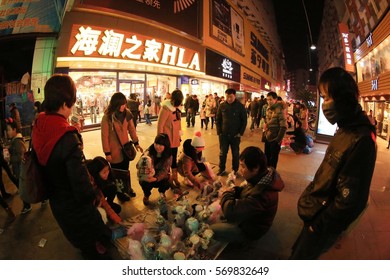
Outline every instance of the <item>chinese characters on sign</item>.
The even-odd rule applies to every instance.
[[[250,37],[251,40],[250,43],[252,47],[251,50],[251,59],[250,57],[251,64],[255,65],[257,68],[262,69],[265,74],[269,74],[269,65],[268,60],[269,58],[268,51],[265,47],[253,32],[251,32]]]
[[[162,8],[161,7],[161,5],[160,1],[156,0],[136,0],[136,1],[152,7],[158,9]]]
[[[70,43],[71,47],[70,51],[72,55],[77,56],[110,57],[162,64],[184,68],[192,70],[200,71],[200,64],[199,53],[194,51],[164,42],[160,42],[153,38],[147,38],[144,36],[136,34],[129,34],[125,32],[116,32],[113,30],[105,30],[103,33],[102,28],[80,26],[77,30],[74,39],[76,40],[74,44]],[[74,25],[73,29],[78,28]]]
[[[345,65],[345,69],[350,72],[355,72],[353,54],[349,38],[349,32],[348,27],[345,25],[347,24],[339,23],[339,28],[341,36],[343,48]]]

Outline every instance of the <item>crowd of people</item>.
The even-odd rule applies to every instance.
[[[144,206],[149,206],[151,192],[157,188],[161,199],[166,199],[165,192],[170,189],[178,196],[182,195],[184,185],[202,191],[205,186],[197,175],[202,173],[204,180],[215,181],[216,176],[227,177],[226,163],[229,146],[232,154],[232,176],[241,177],[246,181],[238,187],[233,179],[231,188],[221,194],[220,204],[225,221],[211,225],[215,239],[228,242],[249,242],[261,238],[271,227],[277,212],[279,192],[283,190],[284,183],[277,169],[281,144],[286,134],[294,137],[290,147],[297,153],[303,153],[308,143],[306,138],[308,115],[308,109],[302,104],[295,104],[289,119],[288,105],[273,91],[244,105],[236,97],[236,92],[233,88],[226,89],[224,98],[209,94],[201,105],[196,95],[184,97],[181,91],[176,89],[162,102],[158,117],[155,140],[144,151],[139,142],[136,126],[138,116],[128,105],[136,100],[129,101],[121,91],[113,94],[101,122],[101,140],[104,156],[86,159],[83,152],[83,141],[78,128],[70,123],[72,110],[76,100],[76,86],[68,75],[55,74],[46,82],[45,91],[44,111],[37,115],[32,130],[31,144],[37,155],[39,163],[43,166],[49,191],[49,202],[53,215],[65,236],[74,247],[78,248],[85,259],[110,259],[109,250],[113,240],[126,235],[126,228],[122,225],[120,204],[114,202],[115,197],[124,203],[137,195],[133,190],[129,172],[130,160],[122,151],[123,146],[131,140],[137,152],[143,155],[137,165],[138,182],[142,189]],[[298,214],[303,222],[303,228],[292,249],[291,259],[316,259],[334,244],[337,238],[362,212],[366,206],[376,157],[376,134],[375,127],[359,105],[359,93],[356,83],[347,71],[336,67],[326,71],[320,76],[319,85],[320,94],[325,99],[321,110],[330,123],[338,125],[338,130],[329,144],[325,156],[312,181],[300,196],[298,203]],[[183,103],[186,114],[186,127],[193,127],[200,108],[201,129],[216,128],[219,142],[219,171],[215,174],[201,152],[207,146],[200,130],[189,139],[182,139],[181,121]],[[17,185],[18,171],[26,146],[18,130],[18,122],[10,118],[7,122],[7,133],[12,142],[10,153],[11,170],[2,155],[2,165],[12,181]],[[248,117],[251,121],[250,132],[260,127],[265,143],[263,152],[259,147],[251,146],[241,150],[240,143],[247,127]],[[114,168],[128,173],[129,185],[126,191],[117,189],[112,174]],[[1,193],[0,204],[7,212],[11,223],[16,215],[6,201],[9,196],[0,180]],[[23,209],[30,209],[26,213],[31,211],[31,205],[26,204]],[[179,181],[180,176],[184,178],[184,184]],[[293,129],[287,132],[291,124]]]

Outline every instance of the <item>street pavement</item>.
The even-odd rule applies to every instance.
[[[302,223],[298,216],[296,204],[301,193],[312,179],[323,158],[327,145],[316,143],[313,152],[308,155],[297,155],[287,148],[281,151],[277,170],[279,171],[286,185],[285,189],[280,193],[278,211],[270,231],[258,241],[242,246],[229,246],[219,255],[218,259],[232,259],[251,260],[255,259],[274,260],[287,260],[290,254],[291,248],[301,229]],[[389,173],[390,161],[390,150],[386,149],[387,141],[378,138],[378,154],[370,194],[369,205],[359,221],[326,253],[320,258],[331,260],[390,260],[390,177]],[[11,260],[77,260],[82,259],[80,254],[65,238],[53,217],[49,205],[33,204],[33,210],[26,214],[19,214],[22,208],[22,203],[19,196],[15,194],[9,202],[18,216],[14,222],[6,228],[2,227],[7,217],[5,212],[0,208],[0,259]],[[219,146],[215,128],[206,130],[200,128],[200,121],[197,116],[195,127],[186,128],[185,118],[182,119],[183,135],[182,140],[192,138],[195,131],[202,131],[206,144],[204,154],[207,160],[217,169],[219,158]],[[130,166],[132,185],[138,195],[130,201],[122,204],[121,218],[127,218],[142,212],[145,207],[142,202],[142,191],[137,182],[135,165],[133,161]],[[103,154],[101,146],[100,130],[91,130],[82,133],[86,158],[91,158]],[[156,133],[156,121],[150,126],[140,122],[137,127],[140,145],[145,149],[152,144]],[[265,145],[260,141],[261,135],[259,129],[251,132],[248,125],[247,129],[242,139],[240,149],[250,146],[258,146],[263,149]],[[3,178],[8,192],[16,193],[16,188],[4,173]],[[231,155],[229,151],[227,162],[227,172],[231,171]],[[157,200],[158,192],[152,192],[151,201]],[[37,246],[41,239],[47,240],[44,247]],[[170,189],[167,193],[168,200],[172,195]]]

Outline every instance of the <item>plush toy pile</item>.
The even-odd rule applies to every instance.
[[[209,247],[217,242],[213,239],[213,231],[208,226],[223,219],[219,200],[223,191],[232,186],[232,179],[230,175],[224,187],[219,179],[204,186],[203,190],[201,190],[194,203],[190,203],[187,197],[188,191],[173,201],[167,201],[163,196],[159,199],[156,209],[155,221],[153,224],[137,223],[133,224],[128,230],[128,244],[127,251],[131,259],[144,260],[165,260],[204,259],[209,259],[208,252]]]

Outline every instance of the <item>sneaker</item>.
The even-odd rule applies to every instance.
[[[149,197],[145,196],[144,196],[143,200],[143,204],[146,206],[149,205]]]
[[[31,206],[27,207],[24,207],[21,212],[21,214],[24,214],[29,212],[33,209],[32,208]]]
[[[217,176],[226,176],[228,173],[224,170],[219,170],[219,173],[218,171]]]

